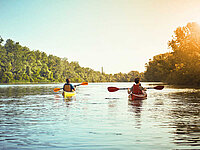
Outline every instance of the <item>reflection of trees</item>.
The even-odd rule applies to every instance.
[[[175,95],[171,95],[177,97],[178,97],[176,101],[174,101],[175,108],[171,110],[170,116],[172,117],[173,121],[172,127],[173,125],[175,129],[174,135],[175,133],[174,139],[174,143],[175,143],[179,146],[200,146],[200,101],[199,93],[197,92],[186,92],[184,93],[176,93]]]
[[[32,86],[14,86],[10,87],[0,88],[0,98],[5,98],[12,97],[14,98],[21,97],[29,95],[39,95],[48,94],[52,93],[52,89],[47,86],[34,86],[36,87]]]
[[[60,98],[55,96],[55,101],[52,94],[54,94],[52,86],[45,85],[45,86],[41,85],[39,86],[35,85],[21,86],[17,86],[13,85],[8,87],[0,87],[0,130],[1,144],[3,149],[12,149],[15,147],[22,145],[26,147],[27,145],[40,144],[46,144],[45,139],[40,137],[50,136],[49,135],[54,136],[58,131],[57,127],[60,129],[58,124],[64,122],[66,127],[63,128],[68,129],[68,122],[66,123],[70,116],[69,109],[65,109],[65,105],[63,108],[62,102],[63,98],[61,97],[60,103],[56,103],[56,98]],[[59,94],[58,92],[54,95]]]
[[[14,86],[10,87],[0,88],[0,107],[2,107],[2,109],[0,109],[0,118],[4,118],[4,120],[1,120],[7,122],[9,119],[12,123],[14,118],[28,118],[31,116],[36,116],[41,113],[41,114],[45,114],[45,111],[48,111],[48,109],[44,107],[43,101],[44,103],[44,101],[40,96],[44,94],[52,93],[52,90],[50,89],[46,86],[35,86],[37,87],[31,86],[26,86],[28,87],[22,86]],[[19,124],[24,124],[21,122],[23,121],[19,119],[13,121],[17,124],[19,120]],[[39,97],[35,97],[35,99],[33,99],[32,100],[31,95],[39,95]],[[35,117],[36,119],[38,118],[36,117]]]

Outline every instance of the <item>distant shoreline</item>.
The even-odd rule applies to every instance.
[[[145,81],[141,83],[153,83],[148,85],[151,85],[149,86],[158,85],[162,85],[167,86],[171,88],[171,87],[176,88],[191,88],[200,89],[200,86],[190,85],[183,85],[169,84],[164,82],[158,81]],[[18,83],[12,82],[14,83],[0,83],[0,85],[29,85],[34,84],[32,85],[43,84],[64,84],[64,82],[16,82]],[[88,82],[91,83],[134,83],[132,82]],[[74,84],[77,82],[72,82],[72,84]]]

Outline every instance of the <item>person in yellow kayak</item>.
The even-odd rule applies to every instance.
[[[136,77],[138,78],[135,78],[135,84],[133,84],[133,86],[129,89],[128,90],[128,94],[132,94],[130,93],[137,94],[142,94],[145,92],[143,91],[147,91],[145,90],[147,89],[142,87],[140,82],[140,78]]]
[[[68,78],[67,77],[66,82],[63,87],[63,91],[70,92],[74,92],[76,90],[76,86],[74,86],[70,83],[70,79]]]

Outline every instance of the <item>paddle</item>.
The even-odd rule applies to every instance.
[[[154,87],[148,87],[145,89],[152,89],[161,90],[165,87],[163,86],[156,86]]]
[[[73,85],[76,87],[77,86],[84,85],[88,85],[88,82],[82,82],[81,84]],[[54,90],[52,91],[57,92],[59,91],[64,88],[54,88]]]
[[[120,90],[128,90],[128,88],[122,88],[112,87],[108,87],[108,91],[110,92],[114,92]],[[163,86],[156,86],[154,87],[148,87],[145,89],[152,89],[161,90],[165,87]]]

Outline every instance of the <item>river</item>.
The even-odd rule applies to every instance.
[[[151,149],[155,150],[172,149],[200,149],[200,89],[177,87],[166,85],[163,90],[159,90],[151,89],[147,90],[148,98],[145,100],[129,101],[127,91],[125,90],[120,90],[112,93],[107,91],[107,87],[111,86],[123,88],[131,87],[132,83],[88,83],[90,85],[78,86],[76,96],[72,99],[63,99],[61,95],[61,91],[54,93],[53,88],[61,88],[63,84],[39,84],[17,85],[0,85],[0,149],[17,149],[21,150],[26,149],[106,149],[126,149]],[[145,82],[141,84],[145,87],[153,87],[163,83],[157,83]]]

